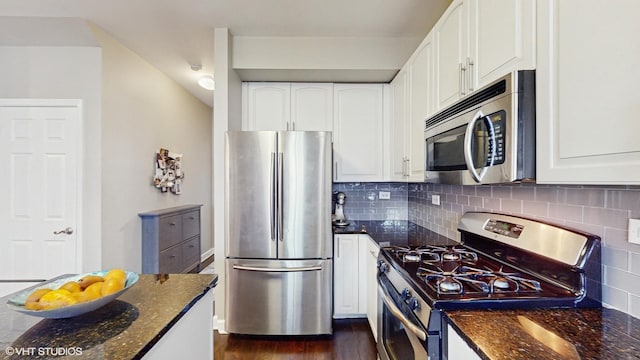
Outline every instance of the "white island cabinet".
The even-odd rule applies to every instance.
[[[594,184],[640,184],[640,122],[638,118],[640,111],[640,73],[637,69],[640,62],[640,48],[637,44],[636,36],[640,31],[640,0],[622,0],[612,3],[601,1],[559,0],[538,0],[537,19],[538,54],[536,75],[537,183]],[[606,26],[596,26],[592,24],[606,24]],[[580,9],[577,17],[575,9]]]

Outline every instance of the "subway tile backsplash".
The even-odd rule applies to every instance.
[[[578,229],[601,236],[603,243],[602,255],[603,269],[603,300],[605,304],[640,318],[640,246],[627,242],[629,218],[640,218],[640,186],[564,186],[524,184],[484,186],[464,186],[418,183],[335,183],[333,189],[347,193],[346,217],[355,220],[408,220],[450,238],[460,240],[456,226],[462,214],[468,211],[492,211],[524,216]],[[391,191],[391,200],[378,199],[378,191]],[[435,194],[440,196],[441,206],[431,205],[431,197]]]
[[[346,196],[344,208],[344,212],[347,219],[354,220],[408,220],[407,190],[410,184],[402,183],[333,183],[333,192],[344,192]],[[379,199],[379,195],[380,191],[390,192],[390,199]]]

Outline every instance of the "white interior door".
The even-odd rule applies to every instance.
[[[78,273],[81,268],[81,252],[79,238],[81,186],[81,102],[77,100],[10,100],[0,100],[0,160],[3,167],[3,174],[0,178],[0,280],[7,287],[10,281],[23,281],[45,279],[67,273]]]

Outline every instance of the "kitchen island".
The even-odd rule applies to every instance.
[[[213,288],[217,285],[218,276],[213,274],[141,274],[137,283],[115,300],[95,311],[67,319],[44,319],[27,315],[10,310],[4,305],[13,295],[0,298],[0,359],[38,359],[61,358],[88,359],[174,359],[180,356],[187,358],[203,358],[202,354],[212,354],[213,344]]]

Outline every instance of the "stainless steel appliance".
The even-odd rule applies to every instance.
[[[331,172],[331,132],[280,131],[276,132],[262,131],[253,132],[231,131],[226,134],[226,277],[226,326],[230,333],[265,335],[307,335],[332,333],[332,283]]]
[[[596,236],[518,217],[491,213],[469,212],[462,217],[458,227],[461,234],[462,244],[425,241],[421,244],[408,247],[387,247],[380,250],[378,261],[379,308],[378,339],[378,350],[381,359],[446,359],[447,327],[443,322],[442,311],[450,309],[489,309],[545,307],[601,307],[601,261],[600,239]]]
[[[520,181],[534,181],[535,174],[535,70],[526,70],[511,73],[479,90],[425,121],[425,182],[468,185],[513,182]]]

